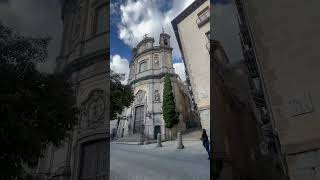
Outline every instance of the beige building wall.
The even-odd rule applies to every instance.
[[[200,115],[201,119],[201,123],[202,127],[206,129],[210,132],[210,56],[209,52],[207,48],[209,41],[208,36],[207,38],[206,33],[210,31],[210,24],[209,22],[200,27],[198,26],[197,21],[198,17],[198,13],[210,5],[210,1],[205,1],[201,5],[194,10],[179,23],[177,25],[179,37],[181,44],[182,51],[184,58],[184,62],[189,75],[190,80],[195,101],[199,110]]]
[[[248,16],[254,41],[259,63],[261,68],[274,119],[274,127],[279,133],[282,150],[287,156],[287,161],[291,180],[314,179],[319,179],[320,169],[320,158],[318,150],[320,147],[320,113],[319,109],[320,105],[320,87],[318,78],[320,74],[320,54],[318,48],[320,38],[319,34],[320,28],[319,20],[320,16],[318,12],[320,1],[310,1],[306,2],[297,0],[285,0],[281,1],[273,0],[266,1],[262,0],[246,0],[245,6]]]

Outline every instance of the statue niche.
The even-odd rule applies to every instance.
[[[155,90],[154,93],[154,102],[160,102],[160,94],[158,90]]]

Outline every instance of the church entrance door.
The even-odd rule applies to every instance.
[[[108,164],[108,159],[109,155],[108,150],[108,142],[107,144],[105,140],[101,141],[96,141],[84,144],[82,147],[82,154],[80,163],[80,180],[102,180],[107,179],[108,175],[108,170],[107,172]]]
[[[154,129],[154,139],[157,139],[157,134],[160,133],[161,135],[161,127],[159,126],[155,126]]]
[[[139,106],[135,108],[135,114],[134,127],[134,131],[132,132],[136,133],[140,133],[141,129],[141,125],[143,125],[144,117],[144,106]]]

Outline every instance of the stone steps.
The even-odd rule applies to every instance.
[[[187,131],[182,134],[182,138],[183,140],[200,141],[200,140],[202,133],[202,129],[193,129],[188,131]],[[132,135],[121,138],[115,141],[116,142],[140,142],[140,134],[132,134]],[[148,142],[149,143],[156,143],[157,141],[153,139],[149,139]]]
[[[140,134],[132,134],[132,135],[121,138],[115,141],[118,142],[140,142]]]

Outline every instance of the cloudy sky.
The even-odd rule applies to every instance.
[[[60,0],[0,0],[0,21],[5,25],[11,28],[17,32],[27,36],[40,37],[48,36],[52,38],[48,48],[48,58],[45,63],[42,63],[38,65],[39,70],[46,72],[53,72],[56,58],[58,56],[62,31],[62,25],[60,13],[61,11],[61,5]]]
[[[171,45],[173,48],[173,60],[175,71],[180,77],[183,80],[185,80],[184,66],[182,62],[181,55],[179,51],[177,42],[170,22],[183,11],[187,7],[195,0],[127,0],[111,0],[110,8],[111,16],[110,40],[111,68],[118,73],[126,73],[126,78],[128,78],[129,68],[129,64],[131,56],[131,48],[137,45],[138,42],[142,40],[144,35],[146,34],[150,37],[155,37],[155,45],[158,45],[159,35],[162,29],[171,36]]]
[[[171,36],[171,44],[174,48],[173,53],[173,61],[176,73],[180,75],[181,79],[185,79],[184,69],[177,43],[171,24],[172,20],[195,0],[110,0],[110,38],[111,68],[117,72],[129,74],[129,63],[131,55],[131,48],[137,44],[142,39],[144,34],[155,38],[155,44],[158,44],[159,35],[162,29]],[[62,32],[61,9],[61,0],[0,0],[0,21],[6,25],[25,35],[37,37],[42,36],[49,36],[53,39],[49,45],[49,56],[46,62],[39,65],[39,70],[47,72],[53,72],[56,58],[59,54],[59,50]],[[221,42],[228,54],[231,61],[236,61],[241,58],[241,48],[239,47],[238,32],[239,32],[236,18],[236,10],[234,5],[231,5],[232,0],[214,0],[214,13],[212,16],[214,19],[213,30],[215,38]]]

